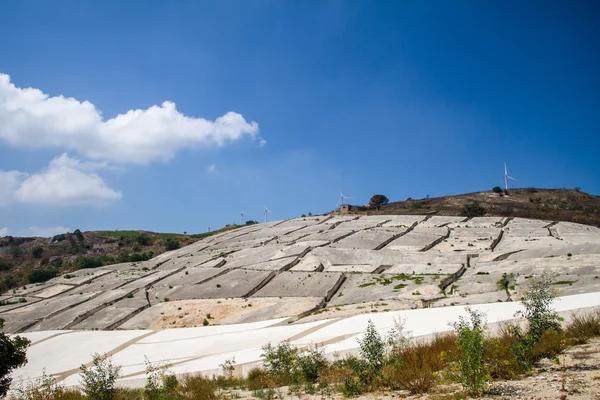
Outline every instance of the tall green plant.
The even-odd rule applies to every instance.
[[[550,329],[560,331],[561,329],[558,315],[552,308],[552,304],[555,300],[557,296],[557,291],[553,288],[551,276],[544,274],[530,281],[529,290],[525,292],[521,300],[524,310],[517,313],[516,316],[525,318],[528,323],[528,330],[525,338],[528,346],[533,347],[538,343],[544,332]]]
[[[113,400],[117,392],[116,381],[120,375],[121,367],[113,365],[110,359],[97,353],[92,355],[93,359],[91,366],[82,365],[80,368],[81,370],[82,390],[88,400]]]
[[[477,396],[482,394],[486,384],[490,378],[484,362],[486,351],[486,340],[485,335],[486,331],[485,314],[481,312],[467,308],[469,315],[469,319],[465,318],[461,316],[458,322],[453,324],[457,334],[458,355],[457,360],[457,370],[455,376],[469,394]]]

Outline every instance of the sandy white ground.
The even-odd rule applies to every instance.
[[[371,313],[340,319],[330,319],[307,323],[287,324],[284,318],[253,323],[163,330],[159,331],[141,330],[117,331],[54,331],[25,333],[21,335],[32,340],[32,345],[28,351],[28,365],[14,372],[15,382],[31,380],[41,377],[43,369],[47,374],[55,376],[66,385],[75,385],[79,384],[78,367],[91,361],[93,353],[107,353],[111,355],[114,363],[123,367],[122,384],[138,386],[144,385],[145,356],[152,362],[163,361],[172,365],[171,370],[177,374],[201,372],[211,375],[221,373],[220,366],[225,360],[234,358],[242,373],[246,372],[260,361],[261,347],[270,342],[275,343],[286,340],[297,346],[305,346],[311,344],[323,344],[327,354],[351,352],[358,348],[357,339],[363,335],[369,320],[373,321],[381,333],[385,334],[394,324],[394,318],[404,318],[406,327],[415,337],[451,330],[450,324],[466,313],[465,308],[461,306]],[[556,311],[567,312],[590,307],[600,306],[600,292],[561,297],[553,305]],[[512,319],[521,306],[515,302],[496,303],[475,305],[471,307],[486,312],[488,324]]]

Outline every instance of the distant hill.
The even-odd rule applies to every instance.
[[[73,232],[57,235],[51,238],[6,236],[0,239],[0,293],[18,286],[44,281],[62,273],[84,268],[95,268],[99,266],[125,262],[144,261],[168,250],[189,245],[204,237],[237,228],[237,224],[212,232],[192,235],[169,233],[159,233],[137,230],[101,231]]]
[[[377,209],[368,209],[358,206],[350,206],[350,213],[370,215],[387,214],[407,215],[414,214],[429,214],[455,216],[497,216],[531,218],[558,221],[575,222],[600,227],[600,197],[574,189],[544,189],[532,188],[501,190],[496,190],[422,199],[408,199],[404,201],[392,202]]]

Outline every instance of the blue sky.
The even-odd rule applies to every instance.
[[[403,1],[54,1],[3,1],[0,32],[0,132],[0,234],[51,234],[66,229],[140,229],[175,232],[200,232],[236,221],[243,206],[246,219],[262,220],[265,204],[271,209],[270,220],[332,211],[342,190],[354,203],[365,204],[374,193],[383,193],[393,200],[488,190],[500,182],[504,160],[521,186],[580,188],[600,195],[599,121],[600,97],[600,8],[597,2]]]

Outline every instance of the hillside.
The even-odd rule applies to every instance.
[[[7,236],[0,239],[0,293],[21,285],[41,282],[58,275],[80,269],[93,268],[117,263],[145,261],[166,251],[188,245],[200,239],[236,228],[238,226],[229,226],[222,229],[207,233],[193,235],[130,230],[116,231],[94,231],[66,233],[49,238],[35,237],[17,237]]]
[[[404,201],[392,202],[375,210],[371,210],[356,206],[351,206],[350,214],[381,215],[396,215],[429,214],[452,216],[493,216],[530,218],[556,221],[575,222],[600,227],[600,196],[593,195],[574,189],[547,189],[525,188],[499,192],[489,191],[422,199],[408,199]],[[476,215],[466,215],[464,207],[477,202],[481,207],[481,213]]]
[[[572,312],[600,305],[600,228],[568,222],[504,217],[464,217],[436,215],[335,215],[304,217],[242,227],[206,237],[191,244],[139,262],[128,262],[78,270],[37,284],[29,284],[0,295],[0,318],[4,319],[4,332],[22,334],[33,342],[27,354],[29,364],[15,372],[15,379],[39,379],[44,370],[67,385],[79,384],[78,367],[91,362],[91,352],[106,353],[127,372],[120,382],[129,386],[144,387],[147,360],[172,364],[174,374],[201,373],[209,376],[221,374],[223,361],[233,359],[240,375],[261,364],[262,346],[287,341],[293,346],[319,345],[329,358],[339,354],[356,354],[370,320],[384,336],[401,319],[412,336],[421,337],[453,329],[451,324],[464,315],[464,304],[486,313],[490,327],[513,318],[520,309],[519,299],[530,289],[530,283],[545,275],[561,297],[553,306],[566,319]]]

